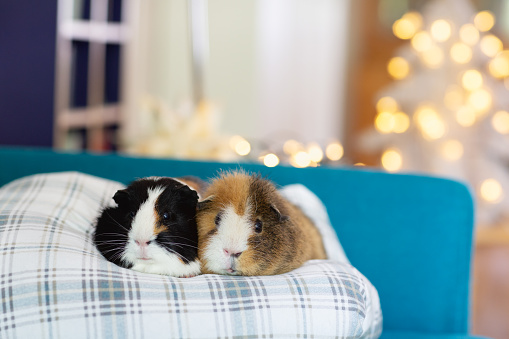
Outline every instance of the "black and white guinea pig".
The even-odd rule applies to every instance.
[[[229,172],[212,181],[205,194],[206,198],[198,204],[197,219],[199,239],[199,255],[202,265],[202,273],[212,273],[232,275],[272,275],[284,273],[300,267],[305,261],[313,259],[326,259],[326,254],[320,233],[313,223],[300,209],[283,198],[271,182],[258,176],[248,174],[244,172]]]
[[[94,243],[105,258],[119,266],[142,272],[180,277],[188,277],[200,274],[200,264],[197,254],[197,241],[196,209],[199,195],[196,191],[202,188],[200,180],[188,177],[179,179],[164,177],[149,177],[133,181],[127,188],[116,192],[113,198],[117,207],[106,207],[98,218],[94,238]]]

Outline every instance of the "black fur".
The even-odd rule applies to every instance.
[[[134,181],[125,189],[117,191],[113,198],[117,205],[116,207],[108,207],[103,210],[97,221],[97,225],[94,234],[94,242],[99,250],[107,260],[125,268],[131,268],[133,263],[127,263],[121,260],[122,253],[127,243],[132,221],[140,207],[148,198],[148,190],[163,186],[164,190],[158,197],[155,205],[158,217],[158,226],[164,226],[165,230],[159,233],[155,241],[161,247],[166,249],[170,252],[174,251],[181,255],[186,264],[197,259],[197,242],[196,210],[198,199],[197,193],[186,185],[170,178],[148,178]],[[163,216],[166,212],[168,217],[165,221]]]

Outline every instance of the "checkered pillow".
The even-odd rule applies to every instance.
[[[36,175],[16,180],[0,189],[0,286],[2,314],[0,318],[0,338],[29,338],[35,336],[49,338],[171,338],[304,337],[327,338],[331,337],[374,338],[380,336],[382,319],[377,292],[365,277],[347,263],[338,261],[316,260],[307,262],[303,267],[283,275],[259,277],[237,277],[213,275],[203,275],[188,279],[146,274],[121,268],[105,260],[96,249],[91,239],[94,221],[101,208],[110,202],[115,191],[123,186],[118,183],[74,172]]]

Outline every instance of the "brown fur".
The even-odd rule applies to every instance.
[[[284,273],[300,267],[305,261],[313,259],[325,259],[326,255],[320,234],[309,218],[298,208],[284,199],[270,181],[241,172],[224,173],[213,181],[205,193],[206,201],[200,205],[197,215],[199,250],[199,256],[202,261],[202,269],[204,273],[219,273],[209,271],[204,253],[209,242],[217,233],[214,221],[217,214],[231,204],[239,216],[248,213],[250,221],[253,225],[253,229],[248,241],[248,248],[236,260],[237,269],[241,275],[271,275]],[[257,218],[263,222],[262,233],[254,233],[254,225]],[[288,216],[287,221],[284,216]]]

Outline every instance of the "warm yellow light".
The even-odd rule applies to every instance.
[[[462,79],[462,84],[464,88],[470,91],[472,91],[480,88],[483,84],[483,78],[481,74],[478,70],[470,69],[472,70],[468,70],[463,74]]]
[[[509,77],[508,77],[504,79],[504,85],[507,90],[509,90]]]
[[[242,156],[248,155],[250,152],[251,151],[251,147],[248,141],[244,140],[241,140],[236,144],[234,149],[236,153]]]
[[[235,150],[236,145],[240,142],[241,142],[245,140],[244,138],[238,135],[235,135],[231,137],[229,141],[229,144],[232,149]]]
[[[464,92],[462,88],[458,86],[454,85],[448,88],[445,94],[444,99],[445,106],[449,109],[453,111],[456,110],[463,105],[464,97],[463,92]]]
[[[480,194],[482,198],[486,201],[490,203],[498,203],[502,199],[503,193],[502,187],[498,181],[494,179],[490,178],[483,181],[480,188]]]
[[[402,17],[402,18],[411,22],[414,26],[416,30],[416,31],[421,28],[423,20],[422,16],[419,12],[413,11],[412,11],[405,13]]]
[[[475,45],[479,40],[479,32],[476,27],[472,24],[466,24],[461,27],[459,32],[460,38],[463,42],[469,45]]]
[[[493,115],[492,120],[491,122],[494,129],[498,132],[502,134],[509,134],[509,113],[506,111],[498,111]]]
[[[474,109],[469,106],[463,106],[456,111],[456,119],[459,124],[464,127],[469,127],[473,125],[475,123],[476,119],[476,115]]]
[[[495,36],[491,34],[485,36],[481,39],[480,44],[481,51],[485,54],[490,57],[493,57],[497,55],[503,48],[503,44],[501,40]]]
[[[463,43],[459,42],[457,42],[451,47],[450,54],[452,60],[460,64],[464,64],[470,61],[472,57],[472,49],[467,45]]]
[[[421,31],[416,34],[415,34],[411,40],[411,44],[416,51],[423,52],[429,49],[433,46],[433,42],[431,37],[430,34],[425,31]]]
[[[469,104],[478,112],[476,113],[482,113],[489,109],[491,105],[492,101],[492,98],[490,93],[484,89],[478,89],[474,91],[469,95],[468,100]]]
[[[432,46],[432,47],[423,52],[422,53],[422,58],[424,63],[430,68],[437,68],[442,64],[444,57],[444,56],[443,52],[441,48],[437,46]]]
[[[401,19],[395,21],[392,27],[394,35],[399,38],[402,39],[408,39],[412,38],[418,29],[413,22],[405,18],[401,18]]]
[[[509,76],[509,51],[504,51],[500,53],[495,57],[495,58],[490,61],[489,66],[489,70],[490,74],[497,78],[504,78]]]
[[[407,60],[401,57],[393,57],[389,62],[387,68],[388,72],[393,78],[398,79],[402,79],[406,77],[409,73],[410,69],[410,66]]]
[[[446,127],[444,121],[440,117],[438,113],[432,108],[427,106],[420,106],[415,113],[415,117],[423,135],[427,139],[432,140],[441,138],[446,132]]]
[[[480,11],[474,18],[474,22],[475,26],[479,31],[484,32],[488,31],[494,26],[495,22],[495,18],[493,14],[489,11]]]
[[[459,160],[463,155],[464,151],[463,145],[457,140],[449,140],[445,142],[444,142],[441,147],[441,151],[442,155],[446,160],[453,161]]]
[[[311,164],[311,160],[309,156],[306,152],[302,151],[297,153],[290,158],[290,163],[292,166],[302,168],[307,167]]]
[[[395,99],[391,97],[387,96],[380,99],[379,99],[376,105],[377,112],[390,112],[392,113],[397,111],[398,109],[398,105]]]
[[[386,112],[382,112],[377,115],[377,116],[375,120],[375,126],[378,131],[385,134],[388,133],[392,132],[395,126],[396,121],[393,113]]]
[[[323,159],[323,152],[320,146],[316,143],[311,143],[308,147],[307,152],[310,158],[313,162],[318,163]]]
[[[357,163],[355,163],[354,166],[363,167],[367,165],[361,162]]]
[[[263,162],[265,166],[270,167],[274,167],[278,165],[279,163],[279,159],[276,154],[270,153],[266,155],[265,155],[263,159]]]
[[[399,150],[392,148],[390,148],[385,151],[382,155],[381,160],[382,165],[387,171],[394,172],[400,170],[402,166],[403,161],[402,156]]]
[[[396,133],[404,133],[409,128],[410,122],[408,115],[402,112],[397,112],[393,114],[394,121],[394,125],[393,130]]]
[[[451,25],[445,20],[441,19],[433,22],[431,26],[431,36],[437,41],[442,42],[446,41],[450,38],[451,34]]]
[[[303,150],[303,145],[299,142],[295,140],[291,139],[285,142],[283,146],[283,150],[286,154],[291,155],[295,154],[300,151]]]
[[[326,148],[326,156],[332,161],[337,161],[341,159],[344,153],[344,150],[342,145],[338,142],[333,142],[335,143],[330,143]]]

